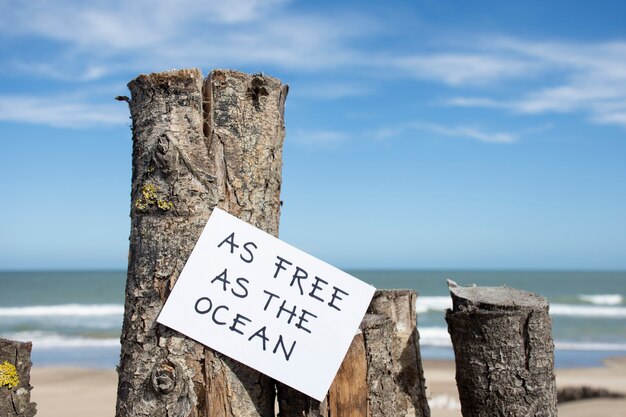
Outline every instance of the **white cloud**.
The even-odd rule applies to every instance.
[[[499,100],[483,97],[456,97],[443,102],[447,105],[461,107],[496,108],[505,109],[515,113],[528,114],[561,113],[572,113],[576,112],[586,114],[587,118],[594,123],[618,125],[626,128],[626,90],[620,86],[598,85],[592,86],[573,84],[552,88],[548,88],[529,92],[519,98],[511,98]]]
[[[48,125],[54,127],[81,128],[95,126],[109,126],[129,124],[129,112],[125,103],[116,103],[111,99],[111,105],[89,103],[78,99],[59,97],[43,97],[19,95],[0,95],[0,120]]]
[[[482,107],[487,108],[491,107],[493,108],[506,107],[501,103],[494,99],[483,97],[455,97],[450,99],[444,100],[442,103],[445,105],[460,107]]]
[[[138,0],[130,2],[121,0],[84,2],[73,0],[60,0],[53,2],[41,0],[34,0],[27,2],[3,2],[0,6],[0,30],[12,34],[39,35],[44,37],[88,46],[99,45],[122,49],[148,46],[181,35],[191,34],[189,29],[203,25],[231,25],[261,20],[274,10],[285,4],[286,0],[239,0],[235,2],[186,0],[174,2],[166,0]]]
[[[96,72],[93,68],[106,68],[118,71],[157,71],[174,67],[192,66],[257,65],[311,71],[323,68],[346,67],[362,61],[366,57],[348,46],[352,39],[372,30],[374,25],[364,17],[354,14],[349,16],[337,15],[296,14],[287,9],[285,0],[247,0],[235,2],[187,0],[176,2],[161,0],[80,2],[73,0],[61,0],[54,2],[32,0],[32,2],[0,3],[0,32],[10,36],[34,36],[57,42],[54,46],[65,52],[53,56],[47,73],[89,73],[94,78],[109,72],[105,71]],[[35,67],[45,65],[22,58],[21,63]],[[82,64],[85,68],[77,71]]]
[[[598,42],[579,42],[531,41],[495,35],[461,37],[447,44],[445,39],[428,39],[428,51],[419,46],[399,48],[393,38],[393,27],[387,27],[383,33],[377,16],[369,16],[346,9],[336,13],[304,12],[290,7],[290,0],[241,0],[233,3],[216,0],[150,0],[124,1],[33,0],[26,2],[0,2],[0,32],[7,40],[35,38],[47,40],[51,50],[41,56],[18,52],[0,57],[0,65],[6,73],[33,74],[64,81],[96,82],[104,77],[185,67],[250,67],[267,72],[277,69],[311,75],[311,81],[301,87],[302,95],[314,98],[331,99],[367,94],[384,88],[361,88],[374,78],[382,84],[389,80],[417,80],[446,85],[454,97],[440,101],[447,105],[461,107],[477,107],[506,110],[516,114],[579,113],[592,122],[625,126],[626,100],[626,41]],[[353,76],[354,81],[343,84],[320,84],[314,77],[323,70],[325,78]],[[494,140],[506,141],[506,136]]]
[[[287,135],[287,140],[302,144],[319,146],[322,147],[331,147],[337,144],[348,140],[350,136],[344,132],[327,130],[317,130],[295,129],[294,131],[288,130]]]
[[[473,139],[484,143],[505,144],[509,144],[518,140],[515,134],[504,132],[489,132],[483,131],[474,127],[463,126],[455,127],[450,127],[433,125],[429,125],[424,127],[432,132],[447,136]]]
[[[34,75],[53,80],[72,82],[86,82],[98,80],[112,71],[104,65],[80,67],[74,70],[63,70],[64,65],[58,65],[48,62],[44,62],[26,63],[20,60],[15,60],[3,66],[10,68],[10,71],[26,75]]]
[[[505,56],[515,53],[535,62],[535,66],[544,78],[543,82],[536,85],[529,82],[527,87],[517,94],[512,94],[507,97],[497,99],[483,96],[461,96],[446,100],[445,104],[453,106],[466,107],[500,108],[523,114],[564,113],[582,113],[592,122],[626,126],[624,115],[626,111],[626,42],[580,43],[530,42],[504,38],[491,40],[486,48],[492,53],[500,53]],[[546,81],[553,79],[557,81]]]
[[[341,83],[335,82],[323,82],[307,83],[292,85],[293,89],[290,95],[323,100],[332,100],[350,97],[356,97],[368,95],[373,91],[372,87],[351,82],[346,81]]]
[[[610,110],[598,112],[591,117],[591,120],[596,123],[601,124],[622,125],[620,126],[626,127],[626,105],[622,105],[621,109],[617,110]]]
[[[586,86],[571,84],[532,92],[528,94],[520,100],[511,103],[510,107],[515,110],[524,113],[541,113],[553,111],[556,112],[568,112],[588,108],[593,108],[597,103],[618,98],[622,95],[618,88],[611,88],[607,85]]]
[[[370,135],[376,140],[386,140],[398,137],[403,135],[409,131],[419,128],[418,124],[414,123],[405,123],[392,126],[387,126],[381,127],[373,131]]]
[[[537,63],[527,59],[514,58],[488,53],[467,53],[463,52],[451,53],[438,54],[423,54],[402,57],[392,60],[392,64],[398,69],[406,72],[409,76],[419,79],[433,80],[454,86],[473,84],[481,85],[507,79],[527,77],[529,73],[535,72],[539,70]]]
[[[472,126],[446,126],[425,122],[408,122],[389,127],[384,127],[375,131],[372,136],[376,139],[380,140],[409,135],[415,135],[414,131],[427,131],[438,135],[450,137],[472,139],[480,142],[496,144],[508,144],[516,142],[521,134],[517,134],[506,132],[491,132]]]

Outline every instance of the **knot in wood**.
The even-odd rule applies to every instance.
[[[175,367],[168,363],[162,363],[159,367],[153,370],[151,377],[152,384],[155,391],[162,394],[167,394],[171,393],[174,389],[176,384],[176,374]]]
[[[171,138],[167,134],[163,134],[159,138],[153,152],[152,163],[155,168],[166,177],[167,177],[177,170],[177,149]]]
[[[157,151],[161,154],[166,154],[169,148],[170,140],[167,136],[167,135],[164,134],[159,137],[157,144]]]

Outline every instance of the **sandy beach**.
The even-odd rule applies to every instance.
[[[32,368],[31,384],[34,388],[32,392],[32,400],[37,403],[38,417],[114,417],[117,378],[115,370],[102,370],[62,367]],[[454,378],[454,363],[450,361],[425,361],[424,366],[432,417],[461,417]],[[580,386],[584,385],[599,388],[605,388],[612,391],[626,393],[626,358],[616,358],[605,361],[605,367],[576,369],[557,369],[557,384],[559,388]],[[626,399],[592,399],[565,403],[559,406],[559,416],[564,417],[580,417],[592,415],[598,417],[624,417],[626,413]]]
[[[31,400],[37,403],[37,417],[77,417],[81,416],[100,417],[111,417],[115,415],[115,409],[117,382],[117,374],[115,370],[107,370],[64,367],[48,367],[38,368],[34,367],[31,371],[31,385],[33,389],[31,393]]]
[[[454,363],[450,361],[424,361],[424,369],[432,417],[461,417],[460,405],[456,388]],[[626,358],[616,358],[605,361],[604,367],[590,368],[565,368],[556,370],[558,388],[588,386],[596,388],[604,388],[615,392],[626,393]],[[558,407],[559,417],[581,417],[585,416],[604,417],[626,417],[626,399],[591,399],[564,403]]]

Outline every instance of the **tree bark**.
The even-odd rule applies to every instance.
[[[281,417],[307,416],[312,417],[378,417],[405,416],[428,417],[430,413],[427,401],[417,333],[415,304],[416,298],[415,292],[407,290],[379,290],[375,294],[366,315],[361,324],[361,334],[356,335],[324,401],[320,402],[281,384],[278,384],[278,398]]]
[[[430,417],[430,410],[428,405],[419,344],[419,334],[417,328],[416,300],[417,294],[410,290],[378,290],[375,294],[367,313],[381,315],[390,318],[393,325],[391,332],[386,337],[390,342],[388,368],[385,372],[379,372],[380,375],[372,375],[372,378],[384,378],[386,374],[390,378],[389,385],[375,391],[370,383],[370,404],[380,404],[380,411],[376,413],[372,412],[372,417],[394,416],[398,415],[407,416]],[[366,344],[371,344],[375,342],[374,337],[368,337],[366,332]],[[368,352],[368,357],[373,357],[374,351]],[[391,412],[388,405],[394,404]]]
[[[139,76],[129,83],[133,138],[133,164],[130,247],[118,390],[117,417],[144,417],[274,416],[274,384],[268,377],[217,353],[176,332],[156,323],[156,319],[214,207],[217,206],[277,237],[280,206],[282,147],[284,136],[284,105],[288,89],[276,79],[260,75],[248,75],[234,71],[216,70],[204,81],[199,70],[181,70]]]
[[[506,287],[459,287],[451,282],[450,289],[454,308],[445,312],[456,358],[456,378],[463,417],[519,416],[540,417],[557,416],[557,395],[554,371],[553,341],[547,300],[533,293]]]
[[[30,401],[30,392],[32,388],[30,385],[31,356],[32,342],[18,342],[0,338],[0,416],[7,417],[32,417],[36,415],[36,404]]]

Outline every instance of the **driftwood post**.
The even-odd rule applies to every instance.
[[[278,410],[280,417],[331,417],[335,416],[356,417],[367,417],[367,367],[363,333],[359,333],[355,336],[324,401],[320,402],[308,396],[281,383],[277,383]]]
[[[415,292],[408,290],[381,290],[377,291],[361,324],[361,333],[356,335],[325,400],[321,403],[281,384],[277,384],[280,417],[380,417],[403,416],[429,417],[430,413],[427,401],[419,345],[419,338],[416,325]]]
[[[507,287],[460,287],[451,282],[450,289],[454,308],[445,312],[456,358],[456,376],[463,416],[468,417],[515,416],[540,417],[556,417],[557,391],[555,382],[553,344],[547,299],[531,293]]]
[[[274,416],[274,384],[270,379],[179,334],[156,323],[156,319],[182,268],[214,207],[218,206],[275,236],[278,232],[285,101],[288,89],[279,80],[261,75],[248,75],[234,71],[215,70],[204,80],[199,70],[182,70],[140,76],[129,83],[133,138],[133,164],[130,248],[118,389],[117,417],[137,417]]]
[[[370,371],[370,407],[378,403],[379,413],[371,412],[372,417],[381,416],[393,416],[400,415],[405,416],[428,417],[430,413],[425,390],[426,389],[422,365],[417,326],[416,299],[418,294],[410,290],[378,290],[367,312],[371,314],[381,315],[390,319],[393,326],[390,333],[379,336],[389,340],[390,346],[389,350],[390,357],[386,360],[381,356],[379,363],[375,364],[374,360],[376,353],[372,346],[377,342],[377,336],[365,334],[368,347],[369,368],[383,365],[387,368],[381,370],[376,374]],[[378,389],[374,389],[376,383],[380,385]],[[388,408],[391,403],[393,411]],[[388,377],[387,383],[382,382]]]
[[[30,384],[31,357],[32,343],[28,342],[18,342],[0,338],[0,416],[5,417],[32,417],[36,415],[36,404],[30,402],[30,392],[32,388]]]

